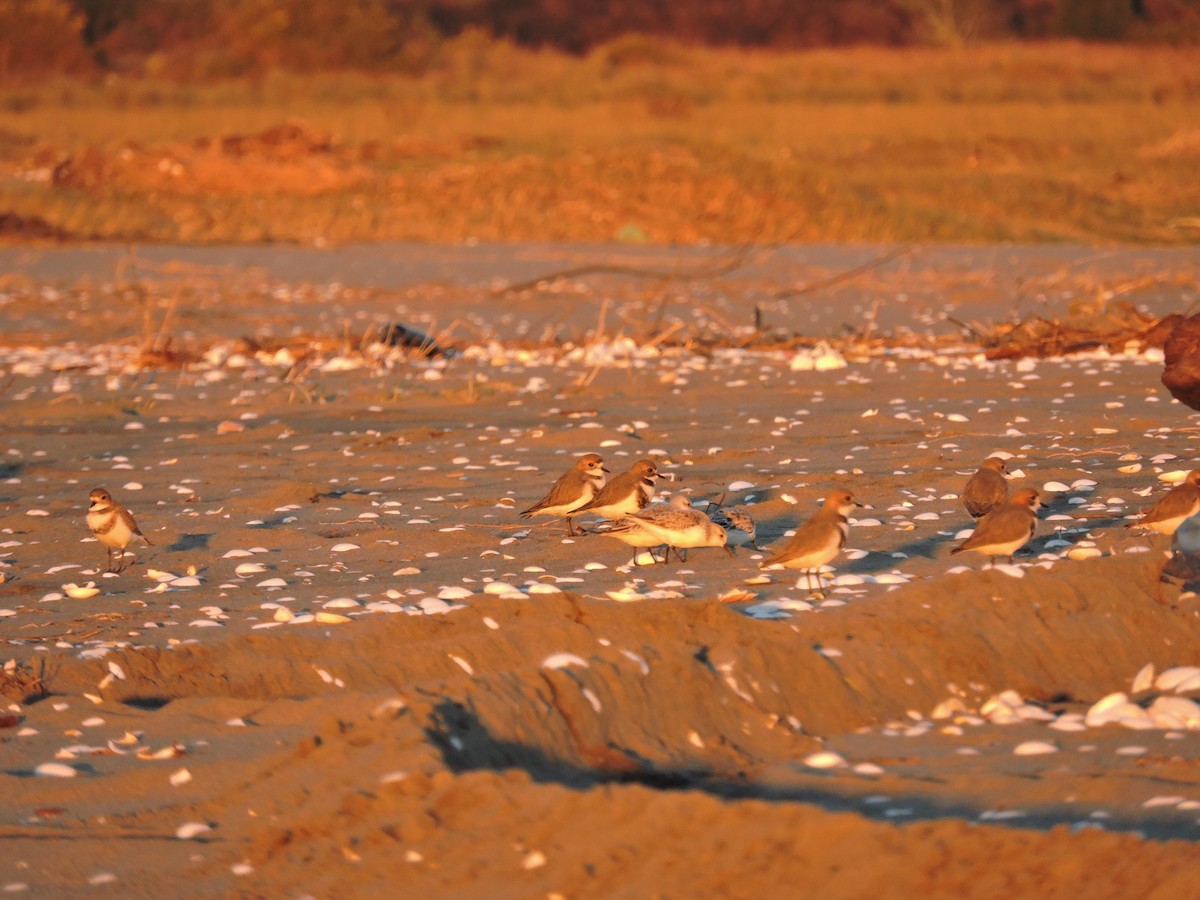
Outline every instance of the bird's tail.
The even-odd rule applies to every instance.
[[[953,555],[963,551],[965,547],[959,546],[954,548],[949,552]]]

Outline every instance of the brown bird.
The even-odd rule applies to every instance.
[[[813,574],[818,574],[821,567],[835,558],[843,547],[848,536],[849,524],[847,517],[852,508],[862,505],[849,490],[835,490],[829,494],[821,508],[797,529],[795,533],[777,554],[759,564],[761,568],[777,565],[787,568],[804,570],[811,591]]]
[[[576,509],[575,513],[589,512],[604,518],[615,519],[640,511],[648,505],[654,494],[655,480],[659,475],[656,465],[652,460],[644,459],[635,462],[629,470],[616,476],[602,488],[590,502]]]
[[[1035,533],[1037,520],[1036,511],[1039,505],[1037,489],[1023,488],[1015,493],[1011,499],[980,519],[973,534],[952,550],[951,554],[969,550],[991,557],[993,562],[998,557],[1007,556],[1010,564],[1013,560],[1013,554],[1031,540]]]
[[[132,541],[135,536],[142,538],[148,545],[153,546],[152,542],[142,534],[132,514],[113,499],[105,488],[95,488],[89,494],[90,505],[86,517],[89,528],[99,541],[106,546],[107,556],[107,572],[121,572],[124,568],[124,550]]]
[[[1005,477],[1005,459],[998,457],[988,457],[968,480],[962,494],[962,501],[968,513],[975,519],[979,519],[1007,500],[1008,494],[1008,483]]]
[[[1139,520],[1126,524],[1125,528],[1145,528],[1167,536],[1173,535],[1184,520],[1200,511],[1200,469],[1189,472],[1184,481],[1163,495],[1154,506],[1148,509]]]
[[[589,453],[580,457],[573,466],[556,481],[548,493],[541,501],[520,513],[521,517],[528,518],[537,515],[561,516],[565,518],[568,535],[575,535],[571,515],[593,499],[606,482],[605,474],[609,471],[604,467],[602,457],[594,453]]]

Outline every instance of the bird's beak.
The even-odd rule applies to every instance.
[[[608,467],[601,466],[601,471],[606,472],[604,473],[609,473],[612,471],[606,468]]]

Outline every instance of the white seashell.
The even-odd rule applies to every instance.
[[[531,594],[543,593],[547,594],[552,593],[562,593],[561,589],[554,585],[543,583],[536,583],[528,586],[528,592]]]
[[[76,776],[79,772],[74,768],[64,763],[54,762],[44,762],[35,767],[34,772],[35,776],[44,777],[71,778]]]
[[[1200,673],[1178,684],[1175,688],[1175,693],[1188,693],[1200,691]]]
[[[540,851],[534,850],[525,855],[522,861],[522,868],[526,870],[532,870],[547,864],[547,857]]]
[[[1188,470],[1174,470],[1169,472],[1165,472],[1159,475],[1158,479],[1163,482],[1169,484],[1180,484],[1187,478]]]
[[[626,588],[614,591],[605,591],[605,594],[611,599],[618,602],[632,602],[644,599],[643,595],[639,593],[635,590]]]
[[[1049,742],[1033,740],[1024,742],[1015,747],[1013,751],[1014,755],[1025,756],[1049,754],[1058,752],[1058,747]]]
[[[473,675],[474,673],[473,667],[464,659],[456,655],[451,654],[450,658],[458,665],[469,675]]]
[[[1066,554],[1069,559],[1080,561],[1103,556],[1103,553],[1099,548],[1093,547],[1076,546],[1071,548]]]
[[[1131,689],[1132,693],[1137,694],[1149,690],[1154,686],[1155,670],[1153,663],[1147,663],[1137,674],[1133,680]]]
[[[125,680],[126,676],[122,667],[115,661],[110,660],[107,664],[107,668],[112,675],[119,680]]]
[[[729,486],[729,491],[740,491],[752,489],[756,486],[753,483],[742,480],[732,482]]]
[[[347,542],[335,544],[331,549],[331,552],[337,553],[360,549],[359,545]]]
[[[176,579],[169,584],[173,588],[182,588],[199,586],[202,582],[196,575],[187,575]]]
[[[178,827],[175,833],[176,838],[182,840],[193,839],[199,835],[212,830],[208,824],[197,822],[190,822],[182,824]]]
[[[288,583],[285,579],[278,577],[272,577],[256,583],[256,587],[271,588],[279,588],[286,587]]]
[[[281,606],[276,609],[273,615],[273,619],[277,622],[287,622],[294,619],[295,615],[291,610]]]
[[[1043,486],[1043,492],[1060,493],[1070,491],[1070,487],[1062,482],[1058,481],[1048,481]]]
[[[235,569],[235,574],[243,577],[255,574],[259,574],[267,571],[267,567],[262,564],[256,563],[241,563]]]
[[[100,589],[96,587],[94,582],[89,581],[83,586],[73,583],[64,584],[62,587],[67,596],[73,599],[87,599],[95,596],[100,593]]]
[[[585,668],[589,668],[589,663],[581,657],[575,654],[567,652],[561,652],[552,655],[543,660],[540,667],[551,669],[559,669],[571,666],[577,666]]]
[[[508,583],[504,582],[491,582],[484,586],[484,593],[489,594],[499,594],[501,595],[515,593],[520,593],[519,589]]]
[[[847,762],[841,755],[833,751],[820,751],[806,757],[802,762],[810,768],[825,769],[847,766]]]
[[[876,764],[870,763],[861,763],[854,766],[852,770],[857,774],[870,777],[877,776],[884,774],[884,769]]]
[[[992,570],[1014,578],[1023,578],[1025,575],[1025,570],[1020,566],[1003,563],[999,563],[992,566]]]
[[[1171,727],[1177,727],[1181,726],[1190,729],[1200,727],[1200,705],[1194,701],[1184,697],[1172,696],[1162,696],[1155,699],[1147,711],[1160,727],[1166,727],[1159,721],[1160,717],[1169,717],[1180,723]]]
[[[314,616],[315,621],[322,624],[338,624],[347,623],[352,621],[349,617],[342,615],[323,611],[319,611]]]
[[[459,600],[468,598],[473,596],[473,592],[469,589],[459,586],[448,586],[441,589],[437,595],[438,599],[445,600]]]
[[[169,777],[169,781],[172,786],[179,786],[188,783],[192,781],[192,775],[186,768],[182,768],[172,773]]]
[[[1078,732],[1087,730],[1087,725],[1082,721],[1074,719],[1069,719],[1065,717],[1061,717],[1047,726],[1056,730],[1066,732]]]
[[[1128,695],[1123,692],[1114,692],[1102,698],[1090,707],[1086,715],[1086,719],[1091,726],[1093,718],[1100,718],[1106,716],[1113,710],[1128,703]]]
[[[1192,666],[1177,666],[1165,670],[1155,679],[1155,687],[1161,691],[1177,691],[1179,686],[1200,674],[1200,667]]]
[[[1158,795],[1143,802],[1142,808],[1153,808],[1165,806],[1177,806],[1184,801],[1184,797],[1180,796],[1172,796]]]
[[[231,549],[222,556],[223,559],[245,557],[254,555],[250,551],[242,549]]]
[[[1122,466],[1118,468],[1118,471],[1124,474],[1133,474],[1141,471],[1142,467],[1141,463],[1133,463],[1133,464]]]
[[[343,597],[330,600],[322,604],[323,608],[328,609],[346,609],[359,608],[363,605],[356,599]]]

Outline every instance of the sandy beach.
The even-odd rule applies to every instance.
[[[285,896],[628,897],[905,896],[1193,897],[1200,856],[1200,783],[1194,751],[1200,705],[1200,600],[1159,578],[1168,542],[1124,527],[1197,464],[1197,418],[1161,387],[1162,351],[1134,345],[1045,358],[989,360],[971,328],[1033,317],[1096,323],[1121,303],[1155,316],[1188,310],[1200,297],[1194,251],[1076,247],[784,247],[745,255],[729,274],[704,274],[735,251],[574,245],[383,245],[338,248],[0,247],[0,641],[0,781],[5,793],[0,889],[40,896]],[[759,569],[768,551],[693,549],[685,562],[645,565],[585,514],[571,538],[560,520],[519,517],[584,452],[599,452],[614,474],[647,457],[663,472],[657,494],[748,508],[762,548],[779,547],[833,487],[850,487],[863,502],[818,597],[793,572]],[[1011,487],[1037,487],[1043,502],[1036,537],[1009,565],[951,551],[973,527],[958,494],[981,460],[1006,455]],[[146,537],[121,575],[104,574],[104,550],[84,524],[90,489],[103,486],[132,511]],[[504,287],[590,265],[670,272],[655,278],[595,272],[507,292]],[[430,336],[423,349],[383,346],[373,336],[393,322]]]

